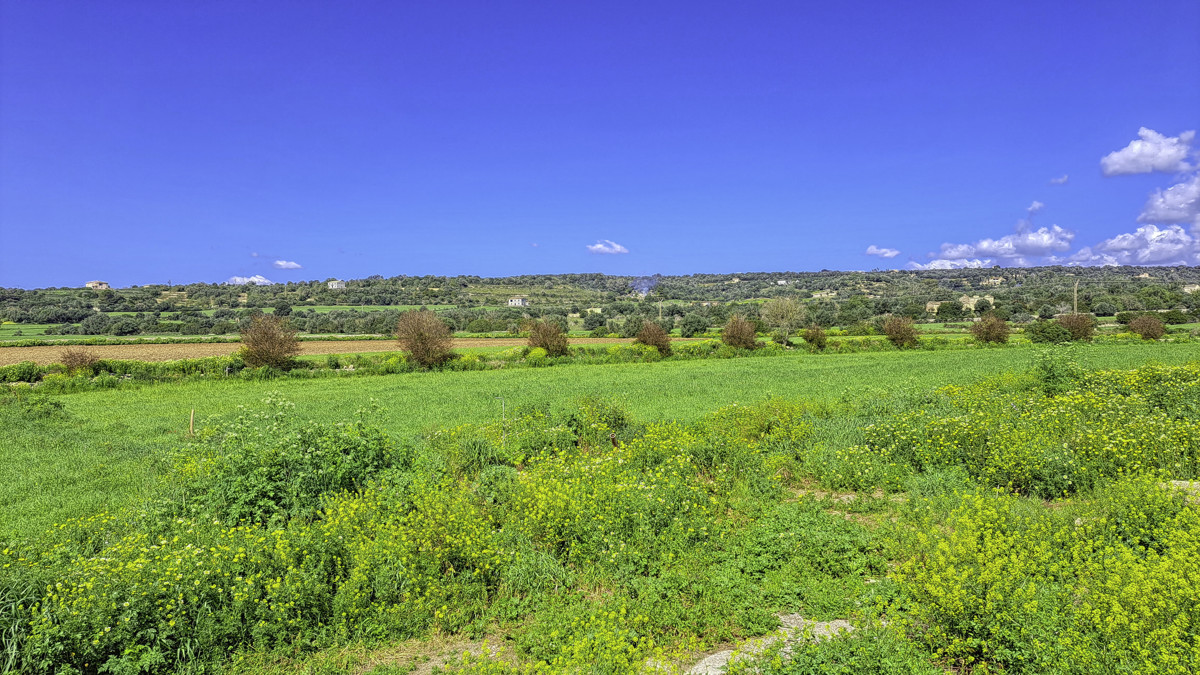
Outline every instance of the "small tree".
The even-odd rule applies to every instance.
[[[408,353],[411,360],[425,368],[432,368],[440,365],[453,358],[452,343],[452,334],[449,327],[431,311],[425,310],[403,312],[398,319],[396,335],[402,349]]]
[[[970,330],[975,339],[982,343],[992,343],[1003,344],[1008,342],[1010,333],[1009,325],[993,313],[987,313],[982,319],[971,326]]]
[[[1094,333],[1096,322],[1094,317],[1089,314],[1070,314],[1062,316],[1058,320],[1059,323],[1070,332],[1072,341],[1090,341]]]
[[[788,297],[771,300],[764,304],[760,312],[763,321],[769,326],[776,329],[780,333],[779,341],[785,345],[790,344],[789,335],[802,325],[804,318],[803,306],[794,298]]]
[[[1025,327],[1025,333],[1031,342],[1038,343],[1054,344],[1070,342],[1072,338],[1070,331],[1057,321],[1037,320]]]
[[[685,338],[689,338],[702,333],[708,330],[710,323],[707,318],[697,313],[689,313],[684,316],[680,323],[680,335]]]
[[[918,345],[917,332],[913,320],[907,317],[891,316],[883,323],[883,332],[891,343],[899,348],[914,347]]]
[[[804,340],[818,351],[823,351],[826,347],[827,341],[825,331],[818,325],[814,324],[803,331],[802,336]]]
[[[662,357],[670,356],[672,352],[671,343],[671,338],[660,324],[650,321],[644,321],[642,328],[637,334],[635,339],[635,343],[648,345],[656,348]]]
[[[257,315],[241,332],[242,346],[239,353],[247,366],[254,368],[269,366],[285,370],[293,366],[293,357],[299,353],[300,347],[295,330],[287,319],[268,315]]]
[[[743,316],[736,314],[731,317],[721,333],[721,339],[723,343],[731,347],[746,349],[755,349],[758,345],[756,338],[755,326]]]
[[[529,330],[528,346],[534,349],[543,348],[550,357],[565,356],[568,352],[568,338],[557,323],[542,321],[530,323]]]
[[[1155,316],[1143,314],[1130,321],[1128,328],[1145,340],[1159,340],[1165,333],[1165,326],[1163,322]]]

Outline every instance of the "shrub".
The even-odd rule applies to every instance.
[[[725,345],[736,348],[749,349],[755,349],[758,345],[756,338],[756,332],[753,324],[741,315],[733,315],[721,332],[721,340]]]
[[[286,370],[293,366],[293,357],[300,352],[299,342],[296,338],[296,331],[286,319],[267,315],[255,316],[250,325],[241,332],[242,347],[239,352],[247,367],[254,368],[265,366]]]
[[[70,374],[75,374],[79,372],[86,371],[89,375],[94,374],[94,370],[99,358],[95,351],[85,348],[78,348],[72,347],[63,350],[60,355],[60,360]]]
[[[1127,311],[1124,311],[1116,313],[1115,318],[1118,323],[1124,325],[1128,325],[1137,315],[1133,312]]]
[[[1056,321],[1039,320],[1030,324],[1025,330],[1026,335],[1033,343],[1044,343],[1055,344],[1068,342],[1072,340],[1071,332],[1066,328]]]
[[[671,339],[667,332],[659,324],[649,321],[644,321],[642,328],[637,334],[635,339],[635,343],[651,346],[657,349],[660,355],[664,357],[670,356],[672,352],[671,343]]]
[[[705,317],[696,313],[689,313],[683,317],[680,323],[680,336],[687,338],[693,337],[703,333],[709,329],[709,320]]]
[[[974,338],[981,343],[992,343],[1003,344],[1008,342],[1010,330],[1006,322],[1002,320],[993,313],[988,313],[982,319],[971,326],[970,331]]]
[[[535,349],[540,348],[545,350],[548,356],[554,357],[568,355],[568,338],[557,323],[545,321],[531,323],[529,330],[528,347]]]
[[[1129,322],[1129,329],[1140,336],[1145,340],[1156,340],[1161,338],[1165,333],[1165,327],[1163,322],[1155,316],[1147,315],[1141,315]]]
[[[1178,309],[1172,309],[1162,314],[1161,318],[1166,324],[1175,325],[1185,324],[1189,322],[1188,316],[1182,311]]]
[[[1070,332],[1072,341],[1090,341],[1094,333],[1096,322],[1094,317],[1089,314],[1070,314],[1062,316],[1058,320],[1059,323]]]
[[[441,365],[453,357],[452,344],[452,335],[449,327],[431,311],[426,310],[404,312],[400,317],[397,325],[396,336],[402,349],[408,353],[411,360],[425,368],[433,368]]]
[[[916,329],[912,318],[897,316],[891,316],[883,323],[883,330],[889,341],[898,348],[917,347],[918,341]]]
[[[803,331],[802,336],[806,343],[807,343],[817,350],[822,351],[826,348],[827,340],[825,331],[821,326],[814,324]]]

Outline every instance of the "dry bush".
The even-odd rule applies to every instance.
[[[100,357],[92,350],[84,348],[69,347],[63,350],[60,355],[60,361],[66,368],[69,373],[74,374],[81,371],[86,371],[90,374],[94,373],[94,368]]]
[[[544,349],[549,357],[564,356],[568,354],[568,340],[567,336],[556,322],[544,321],[539,321],[531,324],[529,328],[528,346],[535,349],[540,348]]]
[[[736,314],[731,317],[722,331],[721,339],[724,344],[732,347],[746,349],[754,349],[758,346],[754,324],[742,316]]]
[[[897,316],[889,316],[883,324],[883,332],[891,343],[899,348],[916,347],[918,343],[917,331],[912,318]]]
[[[644,321],[641,329],[637,334],[634,342],[655,347],[662,357],[670,356],[672,352],[671,345],[671,339],[669,335],[659,324],[649,321]]]
[[[1003,344],[1009,341],[1010,329],[1007,323],[994,314],[989,312],[982,319],[971,326],[970,331],[976,340],[982,343],[992,343]]]
[[[250,324],[240,332],[242,345],[239,353],[247,366],[253,368],[268,366],[286,370],[293,366],[293,357],[299,353],[300,347],[295,330],[287,319],[269,315],[255,316]]]
[[[826,347],[827,341],[826,334],[823,328],[818,325],[814,324],[803,331],[802,336],[806,343],[807,343],[819,351],[823,351]]]
[[[409,354],[410,360],[425,368],[433,368],[441,365],[453,357],[452,347],[453,343],[452,333],[449,327],[430,310],[407,311],[400,315],[397,326],[396,335],[402,349]]]
[[[1089,341],[1093,336],[1095,330],[1096,324],[1095,318],[1089,314],[1067,314],[1059,318],[1058,322],[1070,332],[1072,341]]]
[[[1141,315],[1132,320],[1128,325],[1129,330],[1139,335],[1145,340],[1155,340],[1159,339],[1165,335],[1165,325],[1159,318],[1149,315]]]

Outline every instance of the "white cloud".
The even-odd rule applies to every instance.
[[[884,248],[878,247],[873,244],[866,249],[865,254],[870,255],[875,255],[889,259],[898,255],[900,251],[896,249]]]
[[[1049,184],[1054,185],[1063,185],[1067,183],[1069,179],[1069,175],[1065,174],[1062,176],[1057,178],[1053,178],[1049,180]]]
[[[1173,225],[1163,228],[1152,225],[1144,225],[1132,233],[1128,233],[1106,240],[1094,248],[1098,251],[1110,254],[1117,260],[1123,264],[1153,265],[1158,264],[1192,264],[1200,250],[1197,246],[1197,241],[1178,225]]]
[[[1139,223],[1191,223],[1200,225],[1200,173],[1165,190],[1157,190],[1148,200],[1138,218]]]
[[[293,261],[277,260],[273,264],[274,268],[283,270],[302,269],[302,266],[298,263]]]
[[[936,255],[943,260],[961,260],[981,256],[1003,258],[1005,263],[1019,265],[1027,264],[1026,257],[1040,257],[1069,249],[1075,234],[1056,225],[1029,230],[1029,221],[1022,221],[1018,225],[1017,232],[997,239],[987,238],[971,243],[944,243]]]
[[[991,266],[993,261],[989,259],[968,259],[964,258],[954,259],[946,259],[935,259],[925,264],[915,262],[911,262],[907,265],[910,269],[921,270],[945,270],[969,268],[979,268]]]
[[[599,254],[621,254],[630,253],[627,248],[610,240],[598,240],[596,244],[592,245],[587,245],[587,249],[592,253]]]
[[[1032,216],[1033,215],[1043,210],[1045,206],[1045,204],[1039,201],[1035,200],[1027,209],[1028,214]]]
[[[1193,167],[1187,161],[1190,151],[1190,145],[1195,136],[1195,131],[1186,131],[1175,137],[1167,137],[1143,126],[1138,132],[1139,140],[1131,141],[1126,147],[1111,153],[1101,159],[1101,167],[1105,176],[1156,172],[1175,173],[1190,171]]]
[[[240,285],[267,285],[275,283],[260,275],[255,275],[247,277],[234,275],[225,282],[229,284]]]

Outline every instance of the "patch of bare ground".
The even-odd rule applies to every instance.
[[[464,655],[480,656],[486,651],[488,655],[515,664],[510,650],[499,650],[500,640],[463,640],[461,636],[448,636],[436,635],[426,639],[409,640],[381,649],[372,651],[355,672],[359,675],[363,675],[381,667],[389,667],[406,670],[415,675],[429,675],[436,669],[442,669],[449,665],[460,663]]]
[[[225,343],[145,344],[113,345],[88,345],[88,349],[94,351],[99,359],[124,360],[162,361],[230,355],[241,348],[240,342]],[[394,340],[348,340],[344,341],[302,341],[300,355],[350,354],[401,351]],[[0,347],[0,366],[16,364],[25,361],[33,361],[42,366],[61,362],[64,346]],[[452,344],[455,349],[526,346],[527,340],[523,338],[456,338]],[[630,344],[632,339],[602,338],[572,338],[571,345],[600,344]]]

